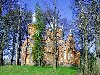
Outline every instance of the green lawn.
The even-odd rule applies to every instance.
[[[0,75],[75,75],[77,71],[77,69],[73,67],[57,67],[57,69],[53,69],[52,67],[44,67],[30,66],[0,66]]]

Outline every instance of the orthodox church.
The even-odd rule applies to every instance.
[[[73,38],[73,34],[71,33],[68,34],[68,36],[67,40],[64,40],[63,37],[63,29],[59,27],[57,27],[56,36],[57,36],[56,41],[57,39],[57,61],[58,65],[63,65],[65,66],[69,64],[70,65],[79,65],[80,63],[80,52],[75,49],[75,43]],[[21,50],[21,65],[35,65],[35,61],[33,60],[33,56],[32,47],[34,47],[34,42],[35,38],[33,37],[32,37],[35,33],[36,32],[36,28],[34,24],[28,24],[28,33],[29,35],[26,39],[22,45]],[[45,46],[44,45],[43,57],[43,61],[44,61],[46,65],[53,65],[54,57],[54,53],[53,38],[53,32],[51,28],[47,28],[49,29],[46,29],[44,39],[43,38],[44,42]]]

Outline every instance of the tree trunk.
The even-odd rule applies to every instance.
[[[88,44],[86,39],[84,43],[85,43],[85,50],[84,48],[85,52],[85,63],[84,61],[85,64],[84,65],[85,75],[88,75],[88,64],[89,66],[88,61]]]
[[[54,41],[53,39],[54,43],[54,61],[53,68],[56,69],[57,65],[57,43],[56,34],[56,30],[54,30]]]
[[[56,26],[57,22],[55,21],[57,20],[56,15],[56,0],[54,0],[54,16],[55,14],[53,21],[53,39],[54,51],[54,57],[53,68],[56,69],[57,65],[57,42],[56,31],[57,31],[56,28],[57,30]]]
[[[17,55],[16,60],[17,65],[20,65],[20,59],[19,61],[20,57],[21,47],[21,10],[19,10],[19,17],[18,28],[17,41],[17,50],[16,53],[17,51],[16,55],[17,53],[16,57]]]
[[[13,60],[15,48],[15,35],[13,35],[13,46],[12,55],[11,62],[11,66],[13,64]]]
[[[3,36],[2,43],[0,45],[1,45],[0,48],[0,65],[2,65],[2,67],[4,63],[3,62],[3,50],[5,45],[5,41],[6,31],[4,29],[4,35]]]
[[[17,37],[17,42],[16,47],[17,45],[16,54],[16,65],[20,65],[20,60],[19,62],[20,57],[21,45],[21,35],[20,30],[20,26],[18,26],[18,30]]]
[[[0,48],[0,65],[4,66],[3,65],[3,50],[1,46]]]
[[[4,42],[5,32],[4,30],[3,40],[2,38],[2,43],[0,45],[0,65],[3,65],[3,52]],[[0,19],[2,22],[2,4],[0,2]]]

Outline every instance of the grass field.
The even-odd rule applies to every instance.
[[[57,69],[53,69],[52,67],[48,67],[47,65],[47,67],[43,67],[31,66],[0,66],[0,75],[75,75],[77,72],[77,68],[73,67],[57,67]]]

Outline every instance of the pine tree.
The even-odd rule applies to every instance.
[[[43,19],[42,12],[38,4],[36,6],[36,12],[35,10],[36,14],[36,34],[34,35],[35,39],[34,50],[35,54],[34,52],[35,56],[34,55],[36,62],[37,65],[41,66],[42,62],[43,52],[43,35],[42,37],[45,26]]]

